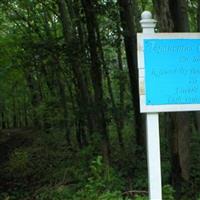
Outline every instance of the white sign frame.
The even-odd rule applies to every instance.
[[[140,105],[140,112],[143,113],[148,113],[169,112],[190,111],[200,111],[200,104],[177,104],[157,105],[146,105],[145,84],[145,73],[144,52],[144,39],[200,39],[200,33],[151,33],[153,34],[145,33],[138,33],[137,36],[137,41],[138,39],[137,45],[138,61],[139,81],[139,85]]]

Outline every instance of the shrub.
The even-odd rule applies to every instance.
[[[174,200],[175,199],[174,196],[175,192],[173,188],[171,188],[173,187],[169,185],[165,185],[163,188],[163,199],[166,200]]]
[[[21,175],[25,174],[26,171],[28,167],[29,160],[29,156],[28,152],[21,149],[16,149],[10,156],[8,164],[8,168],[11,173],[16,173],[14,174],[20,173]]]
[[[81,189],[80,189],[74,197],[73,200],[121,200],[123,199],[122,195],[120,191],[121,191],[123,187],[123,183],[121,179],[117,175],[112,168],[109,167],[103,164],[101,155],[100,157],[99,155],[96,160],[92,161],[92,163],[90,167],[91,171],[91,175],[88,179],[87,184]]]

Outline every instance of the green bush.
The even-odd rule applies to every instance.
[[[174,196],[175,192],[173,188],[169,185],[165,185],[163,188],[163,199],[166,200],[175,200]]]
[[[121,191],[123,187],[123,183],[121,179],[117,175],[112,168],[109,167],[103,164],[101,155],[100,157],[99,155],[96,160],[92,161],[92,163],[90,167],[91,171],[91,176],[89,177],[87,182],[85,186],[79,190],[73,198],[73,200],[121,200],[123,199],[122,195],[120,191]]]
[[[8,164],[8,168],[11,173],[16,173],[14,174],[20,173],[20,175],[26,174],[25,173],[28,167],[29,159],[29,155],[27,151],[21,149],[17,149],[10,155]]]
[[[115,173],[113,169],[103,164],[102,158],[103,157],[99,156],[93,161],[92,162],[90,168],[90,175],[84,186],[81,182],[80,187],[76,193],[72,188],[65,186],[59,186],[52,188],[48,187],[41,189],[37,192],[36,199],[39,200],[93,200],[124,200],[121,192],[120,191],[124,188],[123,183],[120,177]]]
[[[190,149],[191,153],[190,171],[190,177],[191,185],[189,193],[190,191],[194,197],[195,196],[200,192],[200,158],[200,141],[199,132],[193,130],[191,141]]]
[[[121,193],[117,191],[115,192],[107,192],[100,194],[97,195],[95,190],[94,189],[93,194],[89,193],[84,192],[86,191],[82,191],[81,193],[73,195],[72,191],[71,191],[67,188],[62,186],[55,189],[46,188],[42,191],[36,196],[36,200],[95,200],[128,200],[126,197],[126,199],[122,197]]]
[[[71,192],[67,187],[63,186],[59,186],[55,188],[53,188],[47,187],[40,190],[37,195],[36,198],[36,200],[67,200],[72,199],[72,194]]]
[[[133,199],[136,200],[148,200],[148,198],[146,197],[138,196],[138,195]]]

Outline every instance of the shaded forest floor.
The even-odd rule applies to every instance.
[[[0,130],[0,200],[124,200],[128,200],[132,199],[137,200],[146,200],[148,182],[147,178],[146,157],[141,156],[139,161],[135,162],[134,154],[135,150],[130,141],[126,139],[126,145],[123,153],[117,144],[115,136],[112,136],[112,161],[110,166],[105,165],[101,156],[99,156],[98,142],[92,145],[85,146],[83,149],[78,148],[78,144],[74,142],[72,147],[67,146],[67,142],[63,131],[54,129],[49,132],[39,131],[32,128],[10,129]],[[168,159],[163,152],[162,154],[163,178],[164,184],[168,179]],[[173,200],[174,191],[170,185],[165,185],[163,191],[166,197],[165,200]],[[189,198],[187,197],[182,200],[190,200],[198,198]],[[163,150],[163,141],[161,141],[161,149]],[[195,166],[198,167],[196,162]]]
[[[133,186],[131,174],[133,170],[134,164],[130,160],[134,152],[127,152],[120,157],[120,152],[118,148],[115,149],[112,160],[113,165],[117,166],[115,169],[104,164],[101,156],[99,156],[98,146],[90,145],[78,150],[77,145],[72,148],[68,148],[65,135],[62,131],[56,130],[49,133],[35,130],[32,128],[23,128],[21,129],[15,128],[13,129],[0,130],[0,200],[31,200],[35,199],[40,200],[92,200],[103,199],[101,200],[113,199],[120,200],[128,197],[129,193],[126,192],[135,188],[139,190],[142,184],[145,191],[146,189],[146,184],[145,167],[141,172],[143,175],[137,183],[137,186]],[[116,144],[112,146],[117,146]]]
[[[5,129],[0,131],[0,156],[1,154],[0,160],[0,164],[2,164],[6,161],[8,160],[9,156],[16,148],[30,146],[32,143],[37,132],[35,131],[31,128],[14,128],[12,129]]]
[[[23,155],[22,149],[30,148],[32,146],[34,139],[38,133],[34,129],[30,128],[15,128],[11,129],[8,129],[0,130],[0,164],[1,168],[0,173],[1,178],[0,179],[0,195],[4,196],[8,192],[13,191],[18,188],[19,185],[21,185],[21,179],[19,179],[12,173],[15,171],[21,175],[20,172],[23,169],[16,169],[23,167],[25,160],[23,160],[25,155],[24,153]],[[15,163],[13,162],[17,161],[18,159],[18,164],[17,162],[15,167]],[[13,174],[10,177],[9,174]],[[2,199],[3,197],[0,196]]]

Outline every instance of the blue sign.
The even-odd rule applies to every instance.
[[[183,104],[200,104],[200,39],[144,39],[144,51],[145,73],[146,105],[160,105]]]

